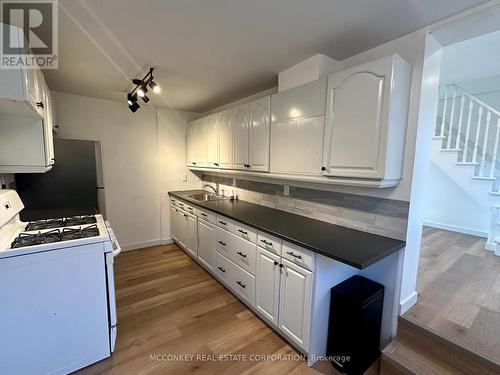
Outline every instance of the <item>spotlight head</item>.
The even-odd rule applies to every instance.
[[[161,90],[159,85],[158,85],[151,79],[149,83],[150,88],[154,91],[152,92],[158,93],[156,94],[160,93]]]
[[[137,95],[142,98],[143,97],[144,97],[147,92],[147,90],[146,85],[143,85],[137,89]]]
[[[140,107],[140,105],[136,102],[135,102],[130,105],[129,106],[129,110],[130,108],[131,112],[135,113]]]
[[[150,99],[148,96],[145,95],[140,98],[142,99],[144,103],[148,103]]]
[[[128,93],[127,96],[127,101],[129,105],[132,105],[136,100],[137,102],[137,96],[135,95],[130,94],[132,93]]]

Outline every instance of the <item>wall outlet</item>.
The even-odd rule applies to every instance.
[[[282,187],[284,187],[283,194],[285,196],[289,196],[289,190],[290,186],[287,184],[286,184]]]
[[[187,182],[187,176],[185,173],[182,177],[181,182]]]

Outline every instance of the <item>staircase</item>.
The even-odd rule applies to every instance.
[[[441,88],[440,99],[432,150],[432,161],[478,203],[492,211],[486,249],[494,251],[496,255],[500,255],[500,166],[498,150],[500,138],[500,112],[468,93],[457,85],[451,84]]]
[[[487,375],[500,374],[500,367],[491,360],[463,347],[459,344],[443,337],[437,332],[414,321],[409,317],[399,317],[398,336],[382,351],[380,375],[397,375],[404,374],[425,375],[429,374],[444,375],[452,374],[461,375],[483,374]]]

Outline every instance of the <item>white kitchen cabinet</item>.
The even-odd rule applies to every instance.
[[[411,83],[411,66],[397,54],[333,74],[328,77],[326,122],[323,159],[324,175],[345,178],[358,178],[384,180],[389,183],[397,183],[402,177],[403,161]]]
[[[233,127],[233,169],[241,169],[255,171],[269,171],[269,138],[270,116],[270,97],[265,97],[258,100],[237,107],[233,109],[232,121]]]
[[[198,130],[197,121],[192,121],[187,125],[186,144],[186,156],[187,166],[196,166],[197,162],[196,151],[197,153],[197,145],[198,139],[197,141],[198,133],[197,135]]]
[[[249,133],[248,129],[249,123],[249,109],[248,104],[244,104],[233,109],[232,113],[233,135],[233,169],[248,169],[249,141]]]
[[[53,124],[53,109],[50,92],[44,80],[43,73],[38,69],[31,69],[22,68],[18,69],[0,69],[0,115],[0,173],[29,173],[46,172],[54,163],[53,138],[52,128]]]
[[[177,215],[178,209],[172,204],[170,207],[170,225],[171,237],[174,241],[178,241],[177,236],[178,238],[178,232]]]
[[[249,160],[248,164],[250,165],[249,169],[253,171],[269,171],[269,155],[270,133],[270,95],[261,99],[254,101],[249,104]]]
[[[306,351],[308,350],[309,331],[312,287],[312,272],[306,270],[299,266],[295,265],[284,258],[282,261],[280,293],[278,326],[282,332],[300,347]]]
[[[271,110],[270,161],[270,172],[275,173],[297,175],[312,175],[321,176],[321,169],[323,162],[323,145],[326,97],[326,78],[273,95],[271,99]]]
[[[203,117],[202,119],[196,120],[195,124],[196,130],[195,146],[196,150],[195,152],[196,160],[195,158],[196,165],[201,167],[208,166],[208,132],[207,119]]]
[[[195,259],[197,258],[198,248],[198,223],[197,216],[192,214],[188,214],[185,218],[186,222],[186,229],[187,233],[186,237],[186,247],[187,253]]]
[[[199,219],[198,224],[198,259],[207,269],[213,270],[216,234],[215,226],[209,223]]]
[[[218,161],[219,157],[219,148],[218,125],[218,117],[216,113],[205,118],[205,122],[206,130],[205,130],[207,142],[207,167],[218,167],[219,165]]]
[[[177,234],[177,242],[180,247],[184,250],[186,250],[187,246],[186,247],[187,241],[187,213],[179,209],[178,209],[176,213],[176,225],[175,223]]]
[[[264,249],[257,247],[257,258],[256,281],[255,307],[259,313],[272,323],[277,326],[278,324],[279,298],[280,288],[280,264],[281,258],[278,256]]]
[[[221,168],[229,169],[232,167],[233,145],[233,138],[232,115],[232,110],[227,110],[218,114],[218,167]]]

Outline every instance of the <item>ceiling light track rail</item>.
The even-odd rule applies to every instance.
[[[133,79],[132,82],[135,86],[135,87],[131,92],[127,93],[127,99],[128,105],[130,110],[134,113],[140,108],[138,101],[139,97],[144,103],[148,103],[150,99],[146,94],[148,91],[148,86],[156,94],[160,93],[160,86],[154,82],[153,74],[154,68],[150,68],[147,74],[141,79]]]

